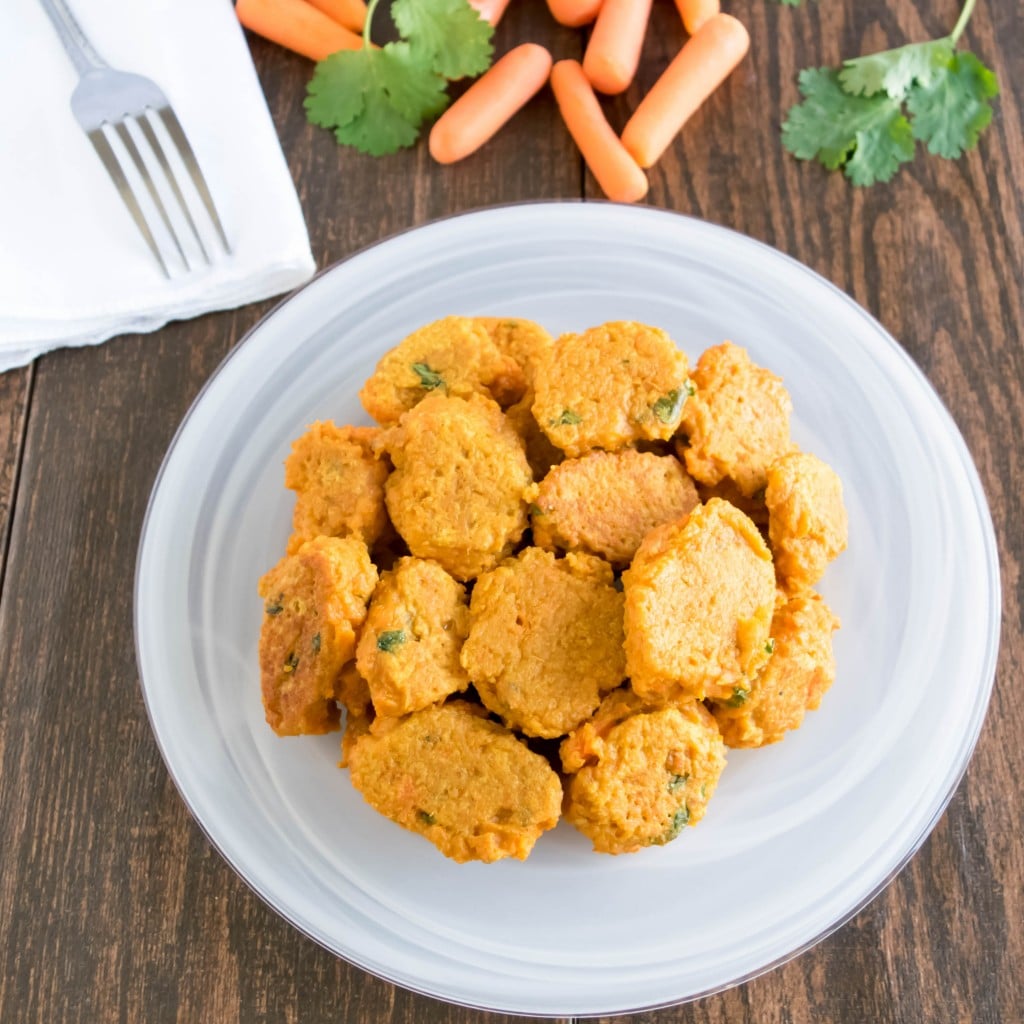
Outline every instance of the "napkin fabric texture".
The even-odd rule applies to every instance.
[[[240,28],[229,0],[68,0],[69,6],[98,53],[114,67],[151,77],[166,94],[195,151],[233,251],[226,255],[197,196],[189,206],[213,263],[187,272],[162,229],[163,249],[173,279],[166,280],[68,103],[79,77],[38,0],[4,0],[0,7],[0,371],[24,364],[54,347],[93,344],[122,333],[153,331],[169,321],[234,307],[291,290],[309,278],[315,269],[300,206]],[[186,223],[177,221],[182,244],[199,254]]]

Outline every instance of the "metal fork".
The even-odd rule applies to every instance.
[[[211,261],[181,188],[155,131],[151,117],[155,116],[163,125],[194,185],[227,254],[231,249],[208,187],[191,146],[177,117],[161,89],[150,78],[114,69],[99,56],[63,0],[40,0],[81,78],[71,97],[72,112],[92,144],[131,215],[166,277],[171,276],[160,248],[145,214],[104,129],[105,124],[116,134],[130,158],[186,269],[193,269],[130,128],[133,124],[140,132],[160,167],[207,264]]]

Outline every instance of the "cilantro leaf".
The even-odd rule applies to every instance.
[[[447,104],[446,81],[420,63],[407,42],[389,43],[382,48],[340,51],[319,62],[308,86],[305,104],[308,118],[312,123],[333,130],[338,141],[375,156],[392,153],[415,142],[423,119],[440,113]]]
[[[911,125],[914,137],[924,142],[931,153],[951,159],[959,158],[964,151],[974,148],[981,132],[992,119],[993,111],[989,100],[998,94],[999,88],[995,75],[970,52],[959,52],[952,56],[945,73],[926,84],[921,82],[916,84],[907,98],[907,107],[911,115]]]
[[[855,185],[869,185],[877,181],[889,181],[901,163],[913,158],[914,140],[909,123],[901,111],[901,103],[881,93],[868,97],[850,95],[841,88],[838,72],[827,68],[811,69],[802,71],[799,78],[800,90],[806,100],[792,108],[782,127],[783,144],[796,156],[803,159],[819,159],[828,170],[844,166],[847,175]]]
[[[870,96],[883,91],[895,99],[903,99],[915,81],[924,84],[929,83],[949,62],[953,53],[953,47],[949,37],[928,42],[912,44],[845,61],[839,73],[839,80],[844,91],[851,94]]]
[[[392,17],[402,37],[409,40],[418,61],[424,66],[450,80],[480,74],[489,67],[493,53],[491,41],[493,29],[466,0],[395,0],[391,9]]]

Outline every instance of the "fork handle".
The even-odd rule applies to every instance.
[[[72,13],[63,0],[40,0],[41,5],[49,17],[67,53],[80,75],[94,69],[106,67],[107,63],[100,57],[83,31]]]

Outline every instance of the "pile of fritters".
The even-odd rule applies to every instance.
[[[345,726],[342,761],[368,804],[458,861],[527,857],[538,837],[563,815],[603,853],[623,853],[669,842],[702,819],[725,764],[725,747],[763,747],[799,727],[835,678],[831,636],[839,622],[812,587],[846,545],[847,521],[839,478],[821,459],[797,449],[789,435],[790,399],[781,381],[729,341],[705,351],[694,368],[666,332],[635,322],[613,322],[556,339],[527,319],[450,317],[422,327],[385,355],[359,395],[377,428],[316,423],[292,445],[284,480],[297,496],[287,555],[262,578],[261,684],[267,721],[280,736],[324,733]]]

